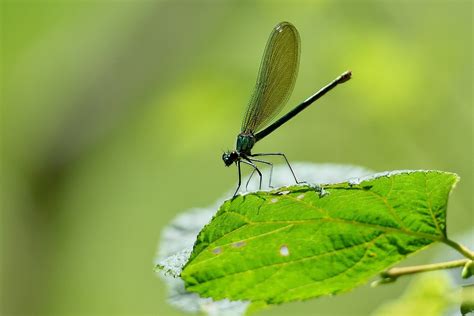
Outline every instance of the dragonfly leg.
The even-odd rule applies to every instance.
[[[270,188],[273,188],[271,184],[272,180],[273,168],[273,163],[266,161],[258,159],[248,158],[253,162],[257,162],[266,164],[270,166],[270,170],[269,185]]]
[[[261,190],[262,180],[262,174],[260,170],[258,168],[249,158],[245,157],[241,162],[245,163],[253,167],[256,172],[258,173],[259,177],[259,190]]]
[[[295,181],[297,184],[300,183],[297,179],[293,170],[285,154],[281,153],[255,153],[257,154],[252,154],[251,157],[262,156],[281,156],[283,157],[291,172]]]
[[[252,171],[252,172],[249,177],[246,183],[246,187],[245,185],[246,190],[248,190],[248,187],[249,183],[255,172],[255,167]]]
[[[241,174],[240,161],[241,160],[237,161],[238,177],[238,185],[235,192],[234,193],[233,197],[235,197],[236,196],[239,189],[241,185]]]

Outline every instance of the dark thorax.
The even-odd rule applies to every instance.
[[[248,156],[251,155],[251,150],[257,141],[252,133],[240,133],[237,138],[236,146],[236,150],[240,155],[244,155]]]
[[[244,159],[248,160],[247,156],[251,156],[251,150],[255,144],[256,140],[253,134],[249,133],[242,133],[237,136],[236,150],[232,151],[228,151],[223,154],[222,159],[227,167],[243,158]]]

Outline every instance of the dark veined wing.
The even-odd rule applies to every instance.
[[[265,126],[279,113],[286,103],[293,90],[298,72],[300,51],[300,38],[297,30],[290,22],[280,22],[273,30],[267,43],[261,64],[255,88],[243,120],[241,131],[245,133],[256,132]]]

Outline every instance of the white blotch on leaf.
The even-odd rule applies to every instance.
[[[275,203],[278,202],[278,199],[276,198],[274,198],[270,200],[271,203]]]
[[[280,255],[285,256],[289,256],[289,250],[288,246],[284,245],[283,244],[280,248]]]
[[[222,249],[221,247],[217,247],[212,250],[212,251],[214,254],[218,254],[222,253]]]
[[[297,196],[298,201],[299,200],[302,200],[304,198],[305,194],[301,194]]]
[[[232,246],[236,248],[238,248],[242,247],[246,245],[246,242],[244,241],[238,241],[240,242],[233,243]]]
[[[162,272],[166,276],[171,276],[175,278],[179,277],[183,267],[189,259],[193,248],[190,247],[179,252],[174,255],[168,257],[163,259],[157,263],[156,269]]]

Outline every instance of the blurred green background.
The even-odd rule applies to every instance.
[[[327,162],[358,164],[378,171],[397,169],[439,169],[458,173],[462,179],[451,197],[449,213],[449,234],[472,229],[473,149],[472,72],[473,4],[469,1],[185,1],[1,1],[1,11],[1,307],[3,315],[181,315],[166,303],[165,285],[153,274],[153,260],[161,229],[181,210],[209,205],[236,184],[236,169],[223,167],[221,151],[232,148],[255,80],[262,52],[273,25],[288,19],[300,30],[302,49],[299,76],[287,110],[347,69],[353,70],[353,78],[256,146],[256,151],[284,151],[292,161]],[[407,281],[374,289],[366,286],[344,295],[285,305],[263,313],[267,315],[346,315],[349,306],[352,315],[367,315],[382,303],[402,294]],[[408,260],[412,263],[429,261],[431,249]]]

